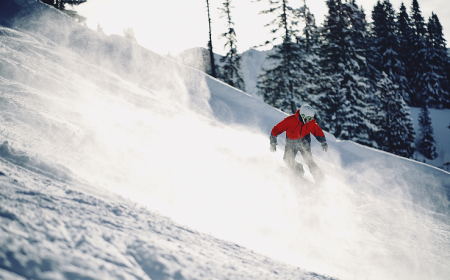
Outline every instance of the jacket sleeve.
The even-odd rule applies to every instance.
[[[287,119],[290,117],[288,117],[286,118],[273,127],[273,128],[271,132],[271,136],[272,134],[275,138],[276,137],[280,134],[284,132],[288,129],[289,120]]]
[[[289,121],[287,119],[289,118],[286,118],[283,120],[273,127],[273,128],[270,135],[270,144],[273,145],[277,145],[277,136],[282,133],[286,131],[288,128]]]
[[[314,130],[313,128],[312,133],[319,142],[323,144],[324,143],[326,143],[326,139],[325,135],[323,131],[317,123],[314,126]]]

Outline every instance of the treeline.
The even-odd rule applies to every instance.
[[[273,20],[267,24],[271,29],[272,38],[261,45],[266,45],[278,41],[268,59],[276,62],[276,66],[263,71],[257,85],[259,93],[264,97],[265,102],[288,113],[292,113],[304,103],[309,103],[317,109],[316,117],[325,129],[340,139],[353,141],[406,157],[413,157],[416,150],[430,160],[437,157],[428,108],[450,108],[450,61],[442,28],[437,15],[433,13],[426,23],[423,17],[417,0],[413,0],[409,15],[404,4],[396,11],[388,0],[378,1],[371,13],[372,23],[367,22],[365,11],[352,0],[327,0],[328,13],[322,25],[318,27],[305,1],[301,7],[292,7],[288,0],[267,0],[270,7],[260,13],[273,15]],[[420,130],[421,140],[417,148],[414,142],[415,134],[410,113],[410,106],[423,108],[420,115]],[[232,64],[230,57],[240,58],[231,48],[226,58]],[[232,28],[232,46],[236,49],[235,32]],[[234,64],[233,69],[237,69],[234,75],[239,75],[239,64]],[[229,5],[229,0],[224,5]]]

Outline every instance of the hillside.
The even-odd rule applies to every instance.
[[[268,132],[286,115],[247,94],[232,88],[198,71],[158,55],[119,36],[106,36],[80,26],[54,9],[34,1],[10,1],[0,2],[0,145],[0,274],[0,278],[11,279],[357,279],[446,279],[450,271],[450,227],[449,214],[450,174],[429,165],[398,157],[347,141],[338,141],[328,134],[329,151],[324,153],[313,139],[313,154],[328,178],[322,189],[299,184],[287,176],[283,160],[284,137],[279,137],[280,146],[275,155],[269,152]]]

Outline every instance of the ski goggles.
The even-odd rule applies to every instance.
[[[313,118],[314,117],[308,116],[303,115],[305,114],[301,114],[302,119],[307,122],[311,121]]]

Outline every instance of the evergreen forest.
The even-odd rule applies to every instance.
[[[431,160],[436,157],[432,130],[427,113],[427,108],[450,109],[450,62],[442,26],[437,15],[433,13],[429,19],[424,20],[417,0],[412,0],[409,14],[404,3],[397,9],[387,0],[377,2],[369,15],[353,0],[326,0],[328,11],[323,22],[318,26],[305,1],[300,7],[291,6],[289,0],[258,0],[267,2],[270,8],[259,13],[272,15],[272,21],[267,24],[273,37],[260,45],[265,46],[273,44],[272,52],[266,59],[272,60],[274,66],[263,71],[258,80],[258,93],[263,97],[265,102],[289,114],[293,114],[303,104],[308,103],[316,109],[316,118],[322,127],[339,139],[352,141],[412,159],[416,150]],[[221,74],[217,77],[230,85],[243,89],[239,65],[240,58],[237,49],[236,31],[231,20],[230,0],[226,0],[222,12],[227,18],[227,31],[221,35],[228,38],[227,46],[230,52],[222,59],[226,62],[223,68],[216,66]],[[420,122],[422,139],[418,148],[414,143],[415,133],[409,107],[420,107],[424,112]]]

